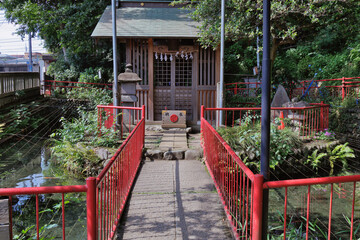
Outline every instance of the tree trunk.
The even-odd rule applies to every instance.
[[[277,50],[280,44],[280,40],[276,38],[272,37],[272,44],[270,52],[271,68],[272,69],[274,62],[275,59],[277,54]]]

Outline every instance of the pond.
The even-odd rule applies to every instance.
[[[331,239],[350,239],[350,231],[354,183],[333,184],[333,189],[331,221]],[[331,185],[313,185],[310,189],[310,210],[309,233],[309,239],[327,239],[328,232]],[[287,210],[287,238],[291,239],[296,236],[296,239],[305,239],[307,210],[308,187],[304,186],[297,187],[288,187]],[[284,219],[284,210],[285,190],[283,189],[271,189],[269,193],[269,230],[273,239],[282,239],[281,234],[283,233]],[[356,239],[360,238],[360,214],[359,185],[355,192],[354,227],[353,238]]]
[[[69,185],[81,185],[85,184],[85,180],[80,180],[66,174],[63,170],[52,163],[49,149],[46,140],[35,138],[27,138],[20,141],[9,142],[1,145],[0,150],[2,154],[1,158],[0,173],[0,187],[3,188],[17,187],[15,188],[30,187]],[[46,195],[39,195],[39,200],[41,236],[45,239],[62,239],[61,194],[48,194]],[[65,194],[65,199],[66,239],[86,239],[86,195],[82,193]],[[14,196],[12,204],[13,214],[13,226],[14,236],[18,235],[18,238],[14,237],[16,239],[29,239],[35,232],[35,209],[36,205],[35,200],[35,196]]]

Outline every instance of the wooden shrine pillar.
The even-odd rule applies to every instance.
[[[153,59],[153,52],[154,48],[153,44],[153,40],[154,39],[150,38],[148,40],[148,81],[149,86],[148,105],[149,120],[154,122],[154,81],[153,76],[154,76],[153,72],[154,68]]]

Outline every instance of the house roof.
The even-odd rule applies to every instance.
[[[117,36],[125,38],[132,37],[150,37],[173,38],[197,38],[199,30],[198,29],[199,24],[186,15],[190,12],[184,9],[174,8],[147,8],[127,7],[117,9],[117,22],[116,20],[117,28]],[[102,16],[94,30],[91,36],[96,38],[105,37],[111,37],[112,35],[111,6],[108,6],[105,10]]]

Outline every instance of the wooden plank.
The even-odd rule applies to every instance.
[[[145,67],[144,75],[145,81],[144,79],[144,84],[147,85],[148,85],[148,71],[147,73],[148,69],[147,71],[148,60],[147,62],[148,56],[148,42],[145,42],[145,46],[144,59],[144,69]]]
[[[150,121],[154,121],[154,83],[153,79],[154,75],[153,70],[154,70],[153,61],[153,39],[151,38],[149,39],[148,40],[148,82],[149,88],[148,105],[149,119]]]
[[[208,52],[207,67],[208,72],[207,77],[208,75],[207,84],[207,85],[211,85],[211,66],[212,68],[211,63],[211,59],[212,51],[209,47],[207,50]]]
[[[131,61],[132,59],[133,72],[135,72],[136,61],[135,48],[136,47],[135,44],[135,40],[132,40],[132,44],[131,48],[132,50],[132,54]]]
[[[203,80],[204,85],[208,85],[207,82],[207,51],[208,53],[207,49],[204,49],[204,54],[203,67],[204,71],[203,76],[204,79]]]
[[[126,39],[126,64],[131,63],[131,39]]]
[[[139,65],[140,58],[139,60],[140,56],[140,52],[138,51],[140,51],[139,47],[140,43],[140,40],[137,39],[136,42],[136,73],[139,74],[140,70],[139,72],[140,63]]]
[[[175,110],[175,95],[176,97],[175,93],[176,95],[175,88],[175,65],[176,61],[172,61],[171,64],[171,97],[172,95],[171,100],[171,110]]]
[[[212,70],[211,85],[215,85],[215,51],[212,50],[212,62],[211,60],[212,66],[211,65]]]
[[[200,74],[199,82],[200,84],[198,85],[203,85],[203,74],[202,76],[203,70],[203,48],[200,47],[199,51],[200,53],[199,62],[199,66],[200,70],[199,68]]]
[[[215,70],[216,78],[215,76],[216,83],[220,82],[220,48],[219,46],[216,50],[215,57],[215,68],[216,66]]]
[[[196,124],[198,120],[199,120],[198,115],[199,110],[197,102],[198,96],[197,97],[198,91],[197,92],[198,86],[198,65],[199,67],[198,60],[198,53],[196,50],[193,54],[192,73],[192,97],[193,115],[193,120]]]

